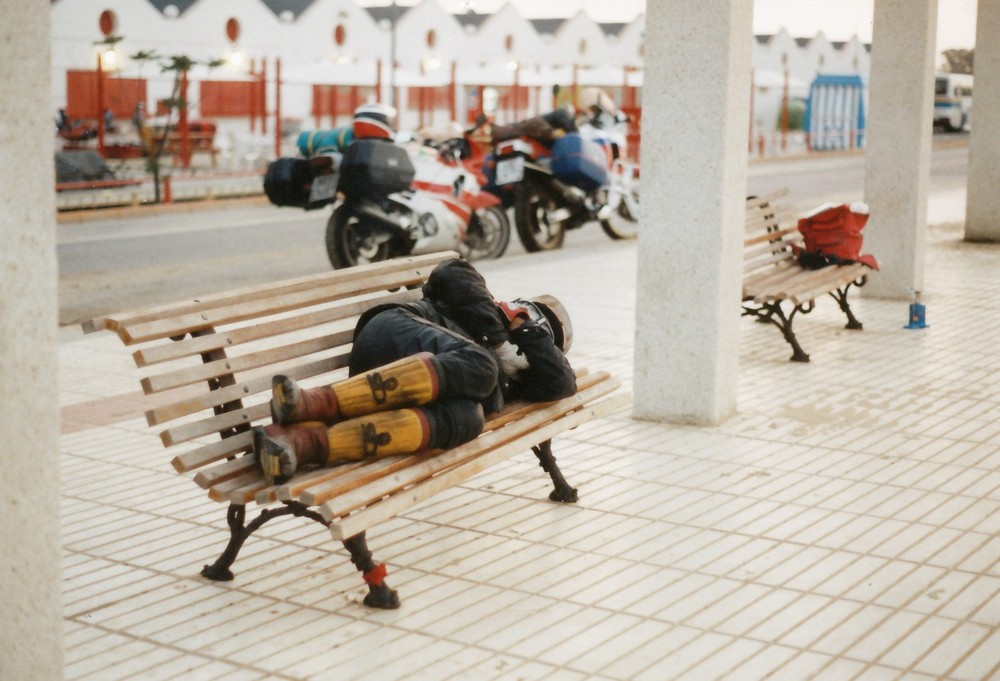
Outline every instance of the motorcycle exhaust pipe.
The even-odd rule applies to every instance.
[[[354,203],[349,205],[352,212],[360,221],[368,221],[368,226],[374,230],[389,230],[388,234],[383,233],[382,236],[389,238],[398,234],[404,236],[408,235],[411,224],[409,219],[401,215],[390,215],[377,206],[365,203]]]
[[[550,191],[556,200],[570,210],[573,214],[584,216],[589,216],[591,211],[586,202],[586,196],[582,191],[564,183],[554,178],[550,178]]]

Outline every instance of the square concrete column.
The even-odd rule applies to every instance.
[[[933,110],[937,0],[875,0],[870,83],[870,114],[868,123],[865,198],[871,209],[871,218],[865,230],[865,251],[877,257],[881,268],[861,291],[866,295],[891,298],[909,298],[908,289],[921,290],[923,283]]]
[[[5,21],[0,22],[0,171],[0,211],[4,243],[0,250],[0,371],[3,382],[3,399],[0,411],[0,439],[2,443],[0,483],[0,678],[51,680],[62,678],[62,626],[59,533],[60,511],[58,480],[57,283],[53,144],[54,132],[49,63],[49,5],[32,0],[11,0],[4,4]]]
[[[978,0],[975,58],[975,75],[971,135],[970,133],[965,239],[971,241],[1000,241],[1000,140],[1000,31],[1000,0]]]
[[[752,0],[651,0],[647,3],[642,133],[642,214],[638,238],[637,301],[633,416],[644,419],[707,424],[717,423],[734,413],[736,406],[743,242],[745,227],[746,166],[752,48]]]

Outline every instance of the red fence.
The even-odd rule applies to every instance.
[[[102,114],[102,109],[99,103],[99,78],[103,78],[103,109],[109,109],[115,118],[130,119],[138,102],[146,102],[147,92],[145,79],[123,78],[99,73],[93,70],[71,70],[66,73],[67,83],[67,99],[66,114],[71,119],[88,119],[97,120]]]

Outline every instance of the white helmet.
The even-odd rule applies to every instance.
[[[354,113],[353,128],[355,139],[368,139],[372,138],[393,139],[395,132],[393,125],[397,112],[393,107],[381,104],[367,104],[356,109]]]
[[[564,353],[568,352],[572,343],[573,334],[571,321],[567,310],[556,298],[550,295],[541,295],[530,298],[516,299],[512,302],[524,308],[531,319],[546,329],[553,339],[554,344]]]

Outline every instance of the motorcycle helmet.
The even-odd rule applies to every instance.
[[[555,345],[564,353],[568,352],[572,344],[573,334],[571,321],[567,310],[556,298],[550,295],[541,295],[530,298],[522,298],[516,299],[512,302],[524,308],[531,319],[547,330],[552,337]]]
[[[579,106],[585,110],[589,110],[594,113],[601,112],[614,116],[618,113],[618,109],[612,98],[601,89],[594,87],[590,87],[584,89],[579,98]]]
[[[353,122],[353,134],[356,139],[370,139],[374,138],[392,140],[395,134],[393,122],[396,117],[396,111],[393,107],[381,104],[371,104],[362,106],[355,110]]]

